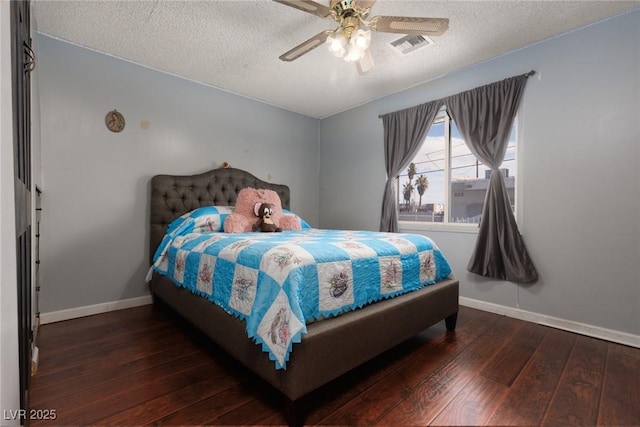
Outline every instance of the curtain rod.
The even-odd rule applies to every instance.
[[[525,77],[530,77],[536,74],[536,71],[534,70],[532,70],[527,73],[524,74]],[[386,113],[384,114],[378,115],[378,118],[380,119],[385,115],[390,113]],[[413,108],[411,107],[406,107],[409,108]],[[398,110],[396,111],[400,111],[402,110]],[[426,101],[429,102],[431,101]],[[514,77],[516,77],[515,75]],[[483,86],[485,86],[484,84]]]

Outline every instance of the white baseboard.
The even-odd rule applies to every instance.
[[[636,335],[595,326],[528,311],[486,302],[463,297],[459,297],[459,304],[465,306],[530,322],[559,329],[613,342],[638,348],[640,348],[640,335]]]
[[[111,302],[104,303],[81,307],[46,313],[41,313],[40,318],[40,323],[43,324],[51,323],[83,317],[96,314],[104,313],[117,310],[152,304],[152,296],[146,296]]]

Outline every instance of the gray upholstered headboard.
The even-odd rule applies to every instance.
[[[150,227],[150,257],[152,257],[163,238],[168,224],[176,218],[192,210],[202,206],[234,206],[238,192],[242,189],[248,187],[274,190],[279,194],[283,208],[290,209],[290,191],[288,186],[284,185],[268,183],[243,170],[232,168],[219,168],[204,173],[186,176],[164,175],[156,175],[151,180]]]

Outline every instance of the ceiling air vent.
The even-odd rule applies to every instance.
[[[427,36],[419,35],[406,35],[401,38],[394,41],[389,44],[397,51],[403,55],[406,55],[419,49],[425,47],[434,43],[432,39]]]

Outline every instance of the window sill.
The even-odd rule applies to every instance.
[[[441,223],[430,223],[418,222],[403,221],[399,222],[399,232],[408,232],[406,233],[430,231],[441,232],[451,232],[458,233],[477,234],[478,232],[478,224],[459,224],[449,223],[445,224]]]

